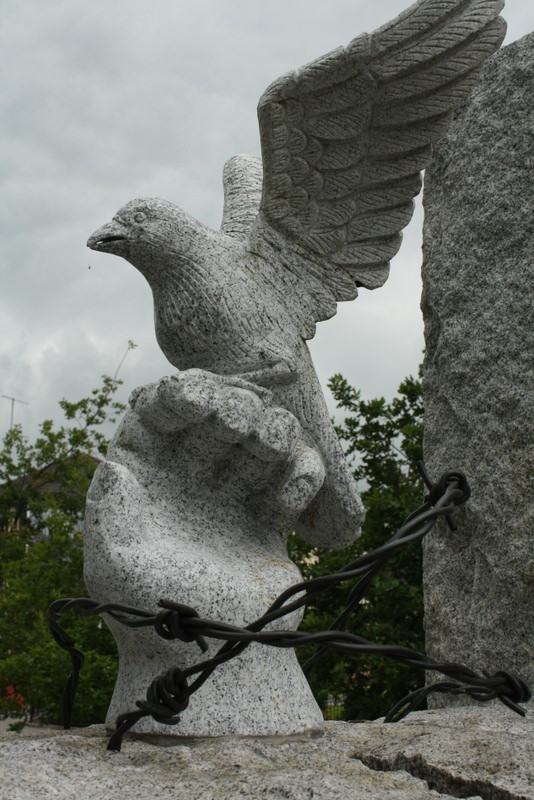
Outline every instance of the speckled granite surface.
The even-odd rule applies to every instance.
[[[283,798],[290,800],[425,800],[456,797],[487,800],[534,800],[534,765],[532,757],[534,723],[498,706],[490,708],[455,709],[416,713],[399,724],[327,722],[324,736],[313,740],[270,739],[227,736],[164,747],[126,738],[121,753],[106,751],[105,728],[98,726],[67,732],[37,732],[31,737],[12,733],[0,735],[0,800],[91,800],[102,797],[112,800],[135,796],[136,800],[249,800],[260,798]]]

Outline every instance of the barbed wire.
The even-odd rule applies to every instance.
[[[520,677],[507,670],[500,670],[491,676],[485,672],[480,674],[461,664],[434,661],[418,651],[394,645],[381,645],[344,630],[350,615],[359,604],[372,579],[390,557],[405,546],[423,539],[442,516],[454,530],[453,511],[470,497],[470,490],[465,476],[459,472],[446,472],[436,484],[431,482],[425,470],[420,467],[429,492],[423,505],[410,515],[386,544],[360,557],[333,573],[297,583],[278,596],[264,615],[245,627],[200,617],[195,608],[167,599],[160,600],[158,613],[121,604],[100,602],[89,598],[63,598],[52,603],[48,609],[48,623],[55,642],[70,654],[72,669],[63,693],[62,710],[65,728],[70,727],[78,681],[84,658],[69,635],[59,624],[58,619],[68,611],[77,610],[93,615],[107,614],[117,622],[131,628],[152,627],[163,639],[196,642],[203,653],[208,649],[206,638],[225,642],[214,655],[185,669],[174,667],[154,679],[148,688],[145,700],[137,700],[135,709],[118,716],[115,730],[108,743],[108,750],[120,750],[123,736],[141,718],[150,716],[160,723],[175,725],[180,722],[180,714],[188,707],[190,698],[205,682],[219,665],[239,655],[252,642],[280,648],[293,648],[306,645],[317,645],[317,650],[304,666],[305,673],[309,673],[324,651],[333,650],[359,655],[372,654],[392,659],[409,666],[443,673],[449,680],[427,685],[411,693],[397,703],[385,717],[385,722],[396,722],[421,705],[429,694],[436,692],[468,695],[481,702],[498,699],[520,715],[526,713],[520,705],[531,699],[531,690]],[[320,593],[343,582],[358,580],[349,595],[345,608],[328,630],[312,633],[295,630],[263,630],[267,625],[307,605]]]

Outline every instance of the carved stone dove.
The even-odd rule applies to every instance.
[[[153,290],[157,341],[166,357],[179,370],[198,368],[226,375],[235,375],[273,391],[275,402],[291,411],[300,420],[306,443],[320,452],[327,472],[322,490],[301,518],[302,531],[312,543],[315,531],[328,531],[332,546],[353,540],[363,515],[356,487],[331,423],[305,341],[314,335],[316,322],[335,315],[337,302],[354,299],[360,286],[371,289],[381,286],[388,276],[389,263],[401,244],[401,232],[412,216],[413,198],[421,188],[420,172],[430,160],[432,144],[446,132],[453,110],[464,102],[475,82],[482,62],[500,46],[506,27],[499,15],[503,0],[421,0],[372,35],[364,35],[271,84],[260,98],[258,109],[263,167],[257,159],[239,156],[229,161],[224,171],[225,209],[219,233],[205,226],[174,205],[159,199],[133,199],[87,241],[90,248],[124,257],[144,275]],[[354,343],[354,358],[358,359],[358,349],[369,344]]]

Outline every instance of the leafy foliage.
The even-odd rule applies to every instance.
[[[82,520],[86,494],[99,458],[106,453],[107,440],[100,428],[104,422],[113,422],[124,406],[113,398],[120,381],[104,375],[102,385],[77,402],[60,401],[67,424],[56,428],[51,420],[44,420],[34,443],[29,442],[19,425],[11,428],[4,438],[0,456],[0,671],[4,683],[0,687],[0,716],[24,716],[37,711],[46,719],[59,720],[61,688],[70,668],[69,658],[57,646],[50,635],[46,621],[46,609],[51,602],[61,596],[87,595],[83,580]],[[112,637],[99,619],[73,617],[68,629],[88,659],[82,673],[76,723],[103,721],[116,675],[116,651]]]
[[[350,386],[340,374],[331,379],[329,386],[339,407],[348,414],[337,430],[354,465],[354,474],[360,483],[366,516],[362,534],[355,544],[341,552],[310,547],[295,537],[290,542],[290,552],[305,576],[310,578],[336,571],[358,556],[385,543],[400,525],[406,516],[422,502],[423,487],[416,465],[422,454],[422,390],[420,380],[409,377],[400,385],[397,396],[389,403],[383,398],[362,400],[359,392]],[[379,657],[365,656],[358,658],[338,653],[326,653],[317,663],[309,678],[319,704],[327,712],[329,703],[344,704],[343,717],[351,719],[372,719],[385,714],[393,704],[424,680],[423,674]],[[373,581],[362,604],[347,626],[348,630],[381,644],[397,644],[424,651],[421,558],[421,545],[413,545],[391,559]],[[351,587],[342,585],[319,597],[307,611],[300,630],[325,630],[342,610]],[[302,662],[314,651],[298,652]]]

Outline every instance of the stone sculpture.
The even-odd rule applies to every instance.
[[[293,414],[273,404],[270,391],[200,370],[187,370],[134,392],[129,410],[91,487],[87,500],[85,573],[88,586],[98,586],[98,597],[140,608],[153,608],[160,597],[178,600],[198,609],[204,616],[244,626],[262,615],[276,596],[301,578],[298,570],[286,555],[285,539],[322,484],[325,471],[318,453],[302,444],[302,431]],[[185,713],[177,731],[167,729],[148,718],[137,723],[136,731],[164,730],[181,735],[216,735],[230,732],[291,733],[322,728],[321,716],[293,652],[259,647],[250,646],[239,658],[221,666],[197,694],[194,714]],[[120,659],[118,680],[108,716],[108,725],[143,698],[152,679],[173,665],[192,664],[204,658],[196,643],[172,643],[161,639],[151,630],[126,630],[110,619],[109,624],[118,642]],[[297,628],[301,614],[284,618],[277,627]],[[215,653],[218,643],[212,642],[209,653]]]
[[[437,150],[425,183],[424,282],[423,304],[426,344],[424,393],[425,413],[425,458],[430,471],[462,465],[473,490],[469,504],[458,512],[458,531],[440,530],[425,543],[425,613],[427,648],[433,658],[463,659],[474,669],[512,669],[530,683],[534,682],[534,509],[532,503],[532,476],[534,472],[533,426],[534,268],[532,257],[534,242],[533,205],[534,99],[534,38],[531,34],[499,52],[486,64],[476,89]],[[443,695],[432,703],[451,703]]]
[[[210,230],[168,202],[154,199],[132,200],[88,240],[88,247],[124,257],[143,273],[153,290],[157,340],[178,375],[133,393],[129,411],[89,492],[86,526],[86,582],[94,598],[154,608],[162,596],[194,606],[202,614],[242,625],[259,616],[279,593],[298,578],[285,552],[285,538],[295,529],[311,543],[341,546],[356,538],[363,515],[357,489],[336,439],[305,342],[314,335],[315,323],[335,314],[337,301],[354,299],[360,286],[371,289],[382,285],[409,219],[433,142],[445,134],[452,112],[474,86],[481,62],[499,46],[504,33],[500,0],[421,0],[391,23],[274,82],[263,94],[258,109],[263,161],[237,156],[225,167],[225,209],[220,232]],[[292,654],[249,648],[236,663],[225,664],[199,691],[194,711],[188,707],[179,725],[170,729],[145,718],[137,730],[186,736],[226,733],[282,734],[322,730],[322,719]],[[199,660],[196,644],[171,646],[152,635],[118,631],[110,622],[120,650],[120,673],[107,722],[112,728],[117,712],[129,710],[152,678],[170,668]]]

